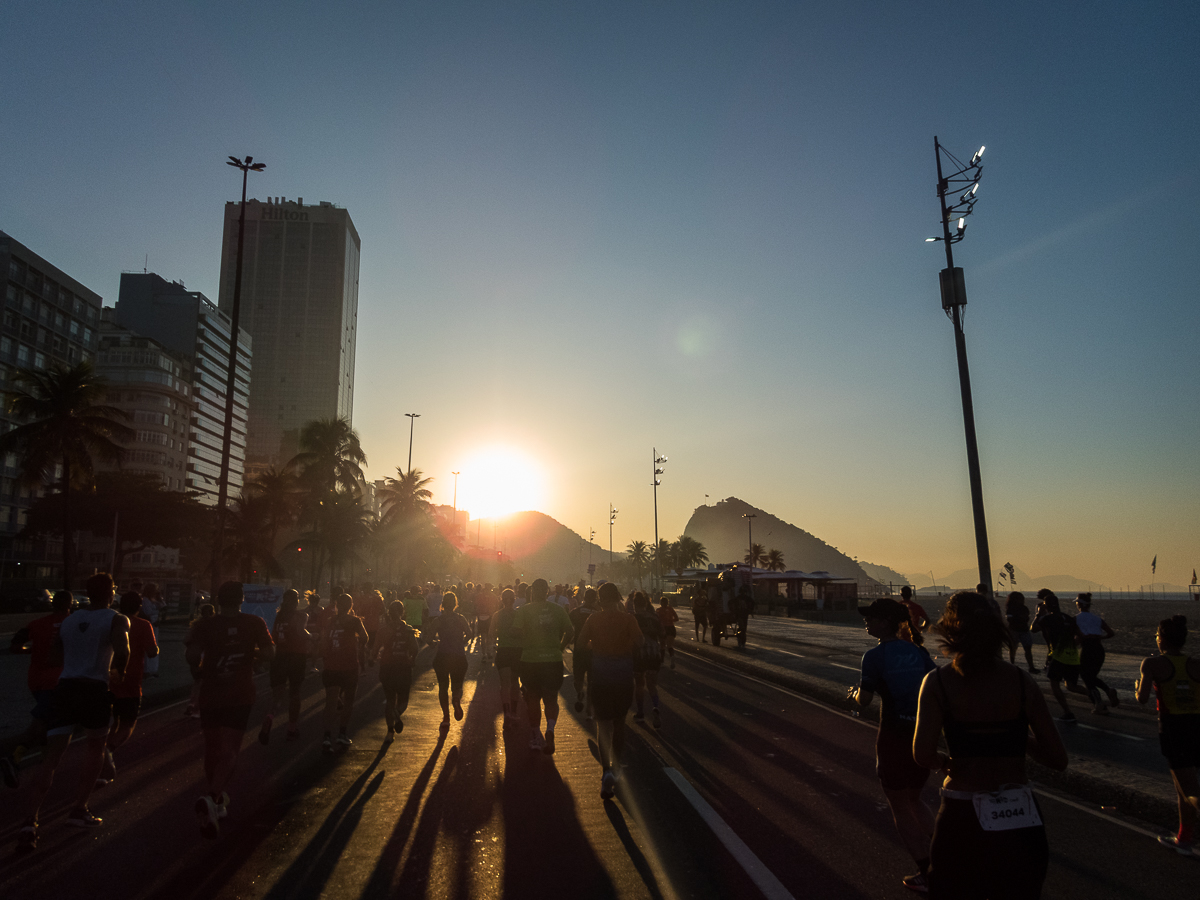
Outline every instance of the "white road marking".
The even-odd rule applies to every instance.
[[[1117,731],[1076,722],[1078,727],[1136,741],[1144,741],[1145,739],[1141,737],[1124,733]]]
[[[796,900],[793,896],[689,782],[675,768],[665,767],[664,772],[696,810],[702,818],[768,900]]]

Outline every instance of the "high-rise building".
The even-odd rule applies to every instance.
[[[128,416],[128,425],[135,430],[134,442],[123,455],[119,467],[125,472],[156,477],[168,491],[185,491],[189,460],[188,453],[192,413],[190,356],[171,352],[155,339],[136,334],[114,323],[114,309],[107,308],[102,311],[99,346],[96,356],[96,373],[108,382],[107,404],[124,411]],[[99,464],[97,468],[117,469],[117,464]]]
[[[115,324],[137,334],[152,338],[167,350],[184,358],[190,364],[193,410],[188,438],[186,488],[200,493],[200,502],[213,505],[218,497],[226,401],[226,392],[231,326],[230,318],[199,292],[189,291],[179,282],[169,282],[154,273],[122,273],[117,305],[113,317]],[[234,410],[228,481],[229,498],[236,498],[241,493],[245,458],[247,413],[251,383],[251,332],[240,326],[235,377]]]
[[[91,360],[96,350],[102,301],[101,297],[4,232],[0,231],[0,280],[4,285],[0,318],[0,391],[12,390],[15,369],[47,370],[56,365],[68,367]],[[0,536],[3,549],[0,570],[4,594],[26,600],[43,587],[62,586],[61,538],[54,536],[35,539],[14,537],[26,525],[28,509],[43,489],[21,482],[18,456],[8,453],[0,462]],[[0,430],[6,431],[19,423],[11,418],[0,403]]]
[[[251,465],[281,465],[297,452],[299,430],[312,419],[352,418],[358,294],[360,238],[347,211],[327,202],[305,206],[301,199],[269,198],[266,203],[251,199],[246,205],[240,324],[254,335],[255,376],[251,387],[246,460]],[[231,312],[236,267],[240,202],[226,203],[219,299],[220,310]]]

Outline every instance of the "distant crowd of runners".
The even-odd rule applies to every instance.
[[[204,740],[205,791],[193,804],[201,834],[216,839],[230,808],[228,790],[256,699],[255,666],[269,665],[270,703],[256,735],[264,746],[273,738],[276,717],[286,713],[286,740],[299,740],[302,685],[318,663],[324,692],[321,747],[328,754],[350,746],[349,724],[363,674],[376,667],[384,699],[385,743],[403,730],[418,652],[431,645],[444,733],[464,718],[463,687],[471,652],[496,669],[505,730],[527,727],[530,752],[553,755],[566,648],[572,649],[574,708],[595,731],[601,767],[600,796],[607,801],[617,792],[628,712],[657,729],[663,726],[658,681],[664,662],[673,670],[677,614],[665,597],[657,608],[641,590],[624,596],[615,584],[570,587],[540,580],[501,588],[469,584],[448,591],[431,585],[399,592],[338,592],[329,605],[314,593],[285,592],[270,629],[261,617],[242,612],[243,585],[227,581],[191,624],[184,652],[196,685],[185,714],[199,718]],[[1031,634],[1041,633],[1047,642],[1046,672],[1064,724],[1075,720],[1061,687],[1086,695],[1099,716],[1120,703],[1119,693],[1100,678],[1109,626],[1091,610],[1091,595],[1078,595],[1076,616],[1066,615],[1053,591],[1041,590],[1033,615],[1019,592],[1009,594],[1004,611],[986,591],[955,593],[932,628],[951,662],[939,669],[922,644],[930,621],[907,587],[899,600],[884,597],[858,609],[878,646],[866,653],[850,700],[866,708],[878,693],[882,703],[876,746],[877,773],[902,841],[920,871],[903,879],[905,887],[937,897],[1039,897],[1050,859],[1046,832],[1026,771],[1026,757],[1061,771],[1068,756],[1043,694],[1031,677],[1044,671],[1033,659]],[[43,761],[27,775],[18,850],[37,848],[40,809],[73,733],[82,728],[86,747],[67,824],[84,829],[102,825],[87,805],[93,791],[116,778],[114,754],[135,730],[146,667],[160,653],[143,595],[131,590],[116,600],[112,578],[101,573],[87,580],[87,605],[76,609],[70,592],[56,593],[51,614],[32,622],[14,637],[13,649],[30,653],[29,686],[35,703],[31,724],[12,755],[0,758],[0,777],[16,789],[22,756],[41,746]],[[1182,854],[1193,854],[1200,785],[1200,660],[1185,655],[1186,619],[1176,616],[1161,621],[1156,636],[1159,654],[1145,659],[1133,693],[1140,704],[1157,697],[1161,743],[1178,797],[1179,831],[1159,840]],[[920,797],[932,771],[945,774],[936,818]],[[703,641],[703,591],[693,600],[696,639]],[[1017,648],[1023,648],[1027,671],[1015,666]],[[998,872],[1004,890],[990,894]]]

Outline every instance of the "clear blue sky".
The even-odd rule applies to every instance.
[[[348,208],[363,239],[355,420],[377,478],[406,463],[409,411],[419,412],[414,459],[448,503],[458,468],[460,506],[494,491],[462,468],[496,445],[525,455],[541,482],[527,491],[532,504],[579,531],[606,531],[609,502],[621,509],[614,540],[652,539],[650,448],[671,456],[659,495],[660,533],[674,538],[698,503],[736,494],[857,556],[907,572],[968,568],[975,560],[952,331],[939,306],[937,225],[933,135],[963,158],[988,145],[978,207],[955,259],[967,271],[967,323],[993,558],[1037,575],[1067,573],[1118,585],[1148,583],[1150,558],[1159,556],[1158,580],[1184,583],[1200,560],[1200,338],[1197,174],[1200,11],[1194,4],[728,3],[12,3],[0,39],[0,226],[114,303],[121,270],[149,269],[216,298],[223,206],[240,188],[224,157],[251,154],[269,167],[252,181],[252,195],[329,200]]]

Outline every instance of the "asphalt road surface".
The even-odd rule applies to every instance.
[[[364,675],[351,732],[355,745],[332,758],[320,754],[319,677],[308,678],[300,742],[285,742],[280,724],[268,748],[254,741],[265,687],[243,749],[228,817],[216,842],[200,838],[191,807],[201,790],[201,738],[197,721],[182,718],[182,704],[145,714],[133,739],[118,753],[118,780],[93,795],[92,809],[105,820],[102,828],[82,833],[63,824],[78,751],[70,751],[43,812],[42,839],[36,854],[14,855],[18,794],[0,794],[0,896],[7,900],[188,898],[670,898],[907,897],[899,879],[915,869],[900,846],[874,773],[873,730],[857,719],[773,685],[680,652],[677,670],[662,670],[663,729],[633,725],[616,803],[601,802],[594,743],[572,706],[574,695],[568,676],[554,757],[530,752],[526,730],[503,730],[496,676],[473,657],[467,685],[465,719],[442,738],[433,674],[419,675],[403,732],[390,747],[383,747],[382,697],[373,669]],[[1040,796],[1053,850],[1045,898],[1192,900],[1200,895],[1200,862],[1162,849],[1148,832],[1064,798]]]

